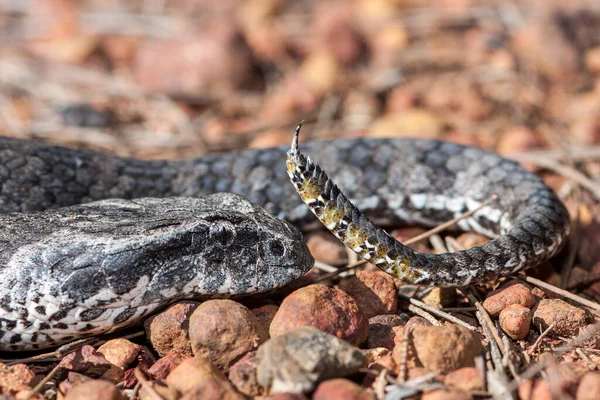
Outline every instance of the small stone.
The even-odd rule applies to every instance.
[[[418,98],[416,91],[412,88],[403,85],[399,85],[392,89],[387,97],[385,107],[385,112],[391,114],[401,112],[414,107],[416,105]],[[415,229],[418,235],[426,231],[424,228],[417,227],[413,228],[404,228],[400,228],[401,230],[410,229]],[[406,239],[417,235],[415,234],[403,237]],[[397,236],[392,233],[392,236],[396,237]],[[426,244],[426,241],[421,242]]]
[[[549,383],[545,380],[538,380],[534,382],[530,380],[525,380],[520,383],[518,390],[519,398],[523,400],[553,400],[553,398]]]
[[[274,318],[279,308],[277,305],[271,304],[266,304],[259,307],[252,308],[251,310],[262,325],[268,331],[272,321]]]
[[[514,153],[528,150],[539,147],[543,144],[536,133],[530,129],[525,127],[517,127],[503,133],[501,136],[496,148],[497,152],[502,155],[507,155]]]
[[[587,372],[581,379],[579,385],[577,389],[576,400],[596,400],[600,399],[600,373],[596,372]]]
[[[482,245],[489,241],[489,238],[483,235],[473,232],[465,232],[460,235],[456,239],[464,248],[469,249],[478,246]],[[446,136],[444,140],[448,140]],[[469,143],[464,143],[467,144]]]
[[[109,381],[116,384],[124,380],[125,376],[125,370],[115,365],[111,365],[111,367],[105,372],[101,375],[100,374],[99,379]]]
[[[333,400],[337,399],[350,400],[375,400],[376,398],[372,390],[363,388],[355,383],[346,379],[339,378],[325,381],[320,383],[313,395],[312,400]]]
[[[513,49],[519,60],[541,75],[551,79],[562,79],[566,84],[577,73],[579,58],[576,46],[564,33],[561,27],[565,24],[563,14],[559,14],[548,9],[528,21],[522,28],[515,32],[511,40]],[[557,18],[558,14],[562,17]]]
[[[97,350],[98,354],[103,355],[105,359],[122,369],[127,368],[136,358],[142,346],[137,345],[126,339],[119,338],[117,339],[113,339],[108,341],[102,345]]]
[[[264,395],[265,391],[258,382],[257,377],[256,350],[248,353],[231,367],[229,373],[229,379],[238,391],[248,396],[257,396]]]
[[[475,357],[481,354],[482,349],[481,340],[477,334],[461,326],[455,325],[445,325],[443,326],[416,326],[413,331],[412,337],[417,358],[423,367],[431,371],[441,370],[440,372],[446,374],[459,368],[473,366]]]
[[[95,348],[89,345],[85,345],[76,351],[68,354],[61,360],[59,364],[62,369],[81,373],[91,377],[98,377],[102,375],[114,366],[114,365],[107,360],[102,355],[97,352]]]
[[[366,357],[361,351],[342,340],[312,327],[300,327],[269,340],[258,349],[257,356],[258,371],[257,369],[258,382],[271,393],[307,393],[313,390],[319,382],[329,379],[344,377],[353,374],[366,365]]]
[[[453,307],[456,303],[456,289],[452,288],[441,288],[435,287],[430,290],[428,294],[423,297],[422,301],[427,304],[438,308],[449,307]]]
[[[148,385],[144,385],[140,388],[139,395],[139,400],[157,400],[156,393],[161,397],[161,400],[178,400],[181,396],[177,390],[168,386],[164,382],[158,381],[149,381]]]
[[[418,137],[428,139],[435,139],[440,137],[444,124],[437,116],[430,111],[423,109],[412,108],[399,113],[385,115],[374,121],[369,130],[369,137]]]
[[[250,51],[243,41],[239,39],[239,34],[233,24],[219,23],[205,23],[198,33],[170,39],[147,41],[140,46],[132,70],[139,83],[146,88],[160,92],[175,93],[194,96],[198,93],[229,91],[242,87],[248,83],[252,75],[252,61]]]
[[[336,238],[328,232],[314,232],[305,236],[306,244],[315,260],[322,262],[329,265],[343,265],[347,263],[348,258],[345,246]],[[289,141],[289,132],[287,135]]]
[[[154,349],[161,356],[174,352],[192,355],[192,350],[188,331],[189,319],[193,312],[200,304],[196,302],[185,302],[181,301],[171,306],[164,311],[152,317],[145,321],[144,326],[147,338],[151,342]]]
[[[310,36],[313,40],[315,44],[315,48],[323,49],[333,54],[338,61],[343,64],[349,64],[358,61],[359,57],[364,53],[362,41],[354,25],[352,7],[348,7],[344,2],[324,2],[313,9],[313,25]]]
[[[584,57],[586,68],[593,72],[600,72],[600,47],[594,47],[594,48],[587,50]]]
[[[502,310],[499,317],[499,322],[503,331],[514,340],[521,340],[527,337],[529,333],[531,320],[531,310],[518,304],[511,304]]]
[[[582,327],[586,326],[592,319],[590,313],[586,310],[575,307],[559,299],[542,299],[534,310],[533,319],[533,326],[540,327],[541,332],[545,331],[550,325],[555,324],[549,334],[568,337],[576,335]]]
[[[397,298],[394,280],[391,276],[382,271],[376,270],[361,270],[351,277],[341,281],[339,287],[350,295],[357,303],[366,318],[370,318],[377,315],[394,313],[397,308]]]
[[[400,63],[400,56],[403,52],[404,48],[409,44],[409,31],[404,27],[398,24],[386,24],[372,36],[371,44],[372,60],[374,65],[380,68],[393,68]]]
[[[479,391],[483,391],[483,380],[477,369],[473,367],[463,367],[447,374],[444,380],[444,385],[460,389],[466,392]]]
[[[429,321],[422,317],[418,316],[413,316],[412,318],[411,316],[405,325],[406,330],[407,329],[412,329],[418,326],[432,326],[432,325]]]
[[[248,308],[232,300],[210,300],[201,304],[194,312],[190,318],[189,333],[193,351],[196,356],[204,356],[210,359],[220,369],[227,373],[230,366],[248,352],[255,349],[269,338],[268,334],[265,328]]]
[[[0,394],[13,395],[21,391],[31,389],[31,387],[35,382],[36,378],[34,372],[30,370],[28,366],[24,364],[18,364],[11,366],[7,366],[0,362]]]
[[[199,382],[210,381],[214,380],[223,383],[228,383],[227,379],[223,373],[217,368],[212,363],[209,359],[203,357],[195,356],[184,361],[169,374],[165,381],[169,387],[176,389],[180,393],[184,394],[192,390],[197,386]]]
[[[310,54],[303,62],[299,71],[301,77],[309,89],[319,97],[327,94],[336,88],[339,82],[341,69],[339,64],[334,55],[326,51],[317,51]]]
[[[369,319],[369,335],[368,335],[366,347],[370,349],[372,348],[383,347],[391,350],[394,348],[397,338],[402,336],[405,329],[403,325],[406,321],[406,319],[396,314],[385,314],[381,315],[378,315]]]
[[[438,390],[428,391],[422,394],[421,400],[471,400],[472,396],[465,392],[459,389],[449,389],[445,390],[439,389]]]
[[[126,398],[122,392],[112,383],[104,380],[90,380],[81,383],[70,390],[70,392],[66,395],[65,400],[125,400]]]
[[[311,326],[341,338],[357,346],[366,340],[368,333],[368,321],[353,298],[342,290],[334,289],[318,284],[313,284],[295,291],[284,299],[270,327],[271,337],[279,336],[300,326]]]
[[[189,355],[181,353],[170,353],[161,358],[148,369],[149,374],[156,379],[162,380],[166,379],[170,372],[187,359],[193,357]]]
[[[65,396],[76,386],[82,383],[92,379],[82,374],[76,373],[78,372],[69,371],[67,375],[67,379],[66,379],[59,383],[57,396],[57,400],[64,400]]]
[[[498,317],[504,308],[512,304],[518,304],[524,307],[529,308],[534,307],[537,298],[531,293],[531,290],[521,283],[517,283],[510,286],[499,289],[490,293],[483,303],[483,307],[488,311],[492,317]]]
[[[193,389],[187,392],[177,400],[245,400],[248,398],[237,392],[229,382],[213,378],[206,378],[198,381]]]
[[[258,149],[262,148],[266,148],[275,147],[288,144],[289,140],[289,132],[284,130],[274,129],[262,132],[256,135],[253,140],[249,143],[248,148]]]

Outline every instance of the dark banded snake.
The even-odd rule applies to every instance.
[[[89,150],[72,149],[26,140],[0,138],[0,350],[38,349],[133,324],[154,310],[182,298],[254,293],[282,286],[307,271],[313,262],[297,231],[238,196],[212,193],[227,192],[239,194],[306,232],[316,225],[311,211],[346,244],[391,274],[417,284],[459,286],[484,281],[536,265],[558,252],[569,231],[569,215],[558,197],[537,176],[515,163],[485,150],[439,141],[415,139],[344,139],[306,143],[304,149],[319,160],[345,191],[345,195],[329,180],[323,170],[299,152],[297,145],[298,130],[286,164],[294,185],[289,185],[285,167],[287,148],[283,147],[209,155],[201,158],[170,161],[144,161],[117,157]],[[499,199],[458,224],[461,229],[473,230],[496,238],[479,247],[450,254],[420,254],[396,242],[366,218],[385,225],[410,224],[433,226],[477,207],[494,193]],[[295,189],[309,206],[302,203]]]

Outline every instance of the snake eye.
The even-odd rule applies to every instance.
[[[210,238],[223,246],[227,246],[232,243],[235,236],[234,228],[232,224],[227,221],[222,220],[220,221],[215,221],[211,222],[209,230]]]
[[[269,247],[272,254],[276,256],[280,257],[284,255],[284,248],[281,242],[276,240],[272,240],[274,241],[269,242]]]

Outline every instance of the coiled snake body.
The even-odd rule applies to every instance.
[[[569,231],[568,212],[553,192],[535,175],[518,165],[491,152],[444,142],[414,139],[343,139],[303,144],[303,148],[320,162],[345,192],[345,197],[320,169],[293,148],[287,165],[293,186],[286,175],[286,147],[250,150],[175,161],[144,161],[14,139],[0,138],[0,237],[0,351],[43,348],[83,336],[107,332],[135,322],[153,310],[180,298],[259,292],[282,286],[305,272],[313,263],[298,231],[236,195],[211,193],[234,192],[305,231],[317,222],[311,211],[348,245],[390,273],[415,283],[459,286],[494,278],[537,264],[557,252]],[[482,246],[457,253],[433,256],[419,254],[393,241],[350,204],[349,199],[375,222],[389,224],[407,223],[434,226],[475,208],[495,194],[499,199],[458,224],[460,228],[498,237]],[[295,188],[310,207],[303,204]]]

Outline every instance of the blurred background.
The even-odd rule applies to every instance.
[[[360,0],[303,1],[281,0],[87,0],[0,0],[0,135],[31,138],[76,146],[83,146],[146,159],[188,157],[246,147],[264,147],[289,143],[295,124],[306,118],[305,138],[412,136],[443,139],[494,149],[505,155],[535,148],[594,144],[600,140],[600,4],[594,1]]]

